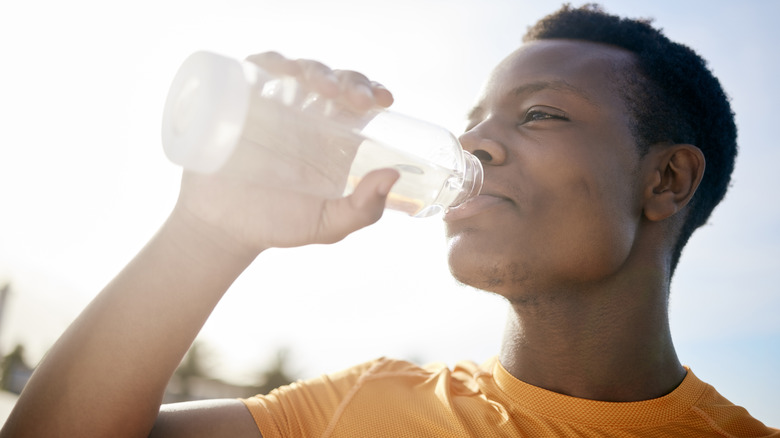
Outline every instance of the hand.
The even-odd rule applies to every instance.
[[[374,222],[383,214],[386,195],[398,177],[396,170],[386,169],[368,174],[349,197],[342,198],[340,180],[346,177],[346,163],[333,162],[335,155],[320,138],[306,138],[305,160],[289,157],[245,141],[240,143],[235,154],[223,169],[210,175],[185,172],[179,198],[174,215],[234,252],[238,251],[251,257],[268,247],[288,247],[316,243],[331,243],[340,240],[350,233]],[[268,72],[294,77],[304,88],[327,98],[346,114],[357,117],[372,109],[390,106],[393,100],[389,91],[357,72],[331,69],[319,62],[308,60],[289,60],[276,53],[264,53],[246,58]],[[299,146],[300,137],[286,145],[285,153]]]
[[[295,60],[290,60],[275,52],[267,52],[259,54],[251,55],[245,60],[256,64],[270,73],[290,76],[294,77],[307,88],[329,98],[338,99],[357,111],[366,111],[376,106],[387,108],[393,103],[393,96],[386,88],[379,83],[368,79],[362,74],[354,71],[342,70],[333,70],[318,61],[301,59]]]

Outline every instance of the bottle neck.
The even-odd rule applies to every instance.
[[[479,194],[481,190],[483,182],[483,168],[478,158],[469,152],[465,150],[462,152],[464,160],[464,172],[462,188],[460,193],[450,206],[451,207],[456,207]]]

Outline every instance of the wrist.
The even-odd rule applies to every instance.
[[[242,269],[249,265],[265,248],[252,247],[224,230],[207,222],[184,207],[177,205],[171,213],[162,228],[161,233],[166,234],[178,252],[204,265],[210,265],[216,261],[238,266]]]

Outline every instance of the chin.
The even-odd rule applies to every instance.
[[[460,239],[456,238],[450,241],[448,260],[450,272],[458,282],[475,288],[503,295],[509,290],[521,285],[526,274],[519,263],[508,262],[505,256],[494,251],[481,251],[477,248],[466,247]]]
[[[473,283],[478,277],[477,273],[480,269],[477,265],[480,261],[481,257],[474,251],[464,247],[463,240],[463,236],[457,236],[449,239],[448,258],[449,269],[453,277],[459,282],[470,286],[479,287]]]

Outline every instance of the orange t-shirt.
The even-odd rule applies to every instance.
[[[748,414],[745,409],[734,405],[689,371],[682,383],[671,394],[648,401],[616,403],[574,398],[529,385],[512,377],[495,358],[480,366],[470,362],[459,363],[453,370],[439,364],[422,367],[406,362],[382,358],[341,372],[277,389],[266,395],[243,400],[250,411],[264,438],[291,437],[415,437],[553,437],[566,436],[589,437],[780,437],[780,431],[766,427]]]

